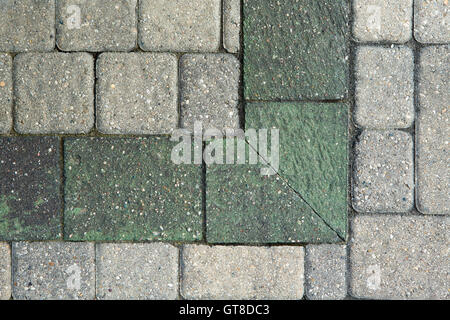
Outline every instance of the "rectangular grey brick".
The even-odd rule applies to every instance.
[[[351,295],[357,298],[386,299],[449,299],[449,240],[449,217],[425,216],[371,215],[360,215],[353,218],[351,223],[352,235],[350,242],[350,283]]]
[[[15,121],[14,128],[20,133],[36,134],[53,133],[88,133],[93,126],[94,118],[94,70],[93,57],[87,53],[67,53],[55,52],[53,53],[25,53],[17,55],[14,59],[14,67]]]
[[[414,35],[416,40],[422,43],[450,43],[450,8],[448,0],[414,0]]]
[[[303,295],[304,248],[300,247],[270,247],[222,246],[188,245],[182,248],[183,269],[181,291],[182,296],[187,299],[301,299]]]
[[[449,173],[448,140],[450,136],[449,116],[450,86],[450,45],[445,46],[434,46],[423,48],[420,53],[419,80],[418,88],[419,94],[419,111],[416,126],[416,178],[417,188],[416,197],[418,209],[424,214],[450,214],[449,196],[450,192],[449,183]]]
[[[95,249],[93,243],[49,242],[17,242],[13,244],[13,298],[19,300],[60,300],[64,299],[73,300],[95,299]]]
[[[11,130],[12,126],[12,114],[13,97],[12,89],[13,91],[12,78],[12,57],[8,54],[4,53],[0,53],[0,133],[7,133]]]
[[[8,243],[0,242],[0,300],[6,300],[10,299],[11,295],[11,252],[10,247]]]
[[[178,295],[178,249],[172,245],[159,243],[134,244],[118,243],[113,244],[101,243],[96,245],[96,277],[97,299],[143,300],[154,299],[160,300],[165,299],[176,299]]]
[[[227,51],[233,53],[237,53],[240,49],[240,36],[241,14],[241,0],[223,0],[223,45]]]

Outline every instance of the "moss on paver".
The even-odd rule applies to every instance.
[[[197,165],[176,165],[171,162],[171,151],[174,144],[164,137],[150,137],[148,138],[96,138],[66,139],[65,144],[65,199],[64,236],[66,240],[157,240],[191,241],[200,240],[202,235],[201,188],[201,167]]]
[[[346,96],[348,87],[348,55],[347,36],[349,32],[348,20],[349,10],[348,0],[336,0],[332,1],[314,0],[282,1],[272,0],[243,0],[244,75],[244,95],[247,100],[284,100],[313,99],[339,99]]]

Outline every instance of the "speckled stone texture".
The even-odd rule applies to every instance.
[[[55,52],[53,53],[27,53],[18,55],[14,59],[15,121],[15,130],[20,133],[27,134],[72,133],[88,133],[94,125],[94,68],[93,57],[87,53],[65,53]]]
[[[445,46],[433,46],[421,49],[418,81],[419,99],[419,112],[416,127],[416,176],[417,190],[416,197],[418,210],[426,214],[450,214],[450,205],[448,199],[449,191],[448,140],[450,136],[449,115],[450,87],[450,46]]]
[[[93,243],[49,242],[19,242],[13,244],[13,298],[19,300],[90,300],[95,298],[95,249]]]
[[[450,280],[448,272],[449,250],[449,228],[450,222],[448,217],[383,215],[373,215],[369,216],[359,215],[354,218],[351,224],[352,232],[352,238],[350,242],[350,288],[352,296],[358,298],[387,299],[450,299],[448,285]]]
[[[11,52],[38,51],[52,51],[55,46],[55,0],[19,0],[1,0],[0,23],[0,51]]]
[[[56,239],[61,236],[61,227],[60,222],[61,208],[59,155],[59,139],[50,137],[2,137],[0,141],[0,240],[47,240]]]
[[[232,247],[216,246],[212,247],[201,245],[188,245],[183,247],[182,256],[183,271],[181,289],[182,296],[187,299],[269,299],[301,299],[303,295],[304,265],[304,249],[300,247],[252,247],[238,246]]]
[[[256,0],[243,0],[244,76],[244,95],[246,100],[287,100],[310,99],[318,100],[331,99],[340,99],[347,96],[348,84],[348,50],[347,45],[349,8],[347,0],[323,1],[300,0],[296,1]]]
[[[347,268],[347,253],[345,245],[324,244],[320,245],[310,245],[306,246],[305,259],[305,289],[306,297],[311,300],[337,300],[344,299],[347,294],[346,272]]]
[[[215,128],[219,129],[232,128],[239,128],[239,112],[238,108],[239,92],[240,64],[235,56],[228,54],[189,54],[182,57],[180,61],[181,77],[180,85],[181,87],[181,127],[193,130],[195,121],[201,122],[204,129]]]
[[[400,47],[388,48],[369,46],[362,46],[357,49],[356,60],[356,87],[355,98],[356,105],[354,117],[357,125],[364,128],[380,129],[389,128],[409,128],[413,123],[415,114],[414,105],[414,58],[412,50],[407,47]]]
[[[167,134],[177,127],[178,122],[177,87],[178,75],[176,55],[164,53],[105,53],[100,55],[97,61],[97,85],[96,99],[97,127],[100,132],[108,134]]]
[[[197,165],[175,165],[170,158],[174,144],[164,137],[150,137],[148,138],[85,138],[65,140],[65,221],[65,232],[64,236],[66,240],[136,240],[152,240],[191,241],[200,240],[202,235],[202,208],[201,166]]]
[[[11,295],[11,252],[9,244],[4,242],[0,242],[0,300],[6,300],[10,299]]]
[[[407,133],[399,131],[374,131],[366,130],[359,136],[355,149],[355,159],[353,175],[353,207],[356,211],[368,213],[405,212],[411,210],[413,206],[414,190],[414,171],[413,148],[412,137]]]
[[[97,298],[111,300],[151,300],[176,299],[178,296],[178,249],[172,245],[159,243],[134,244],[120,243],[113,244],[99,243],[96,247],[96,284]]]
[[[228,52],[233,53],[237,53],[240,49],[240,40],[241,18],[241,0],[223,0],[223,43],[224,47]]]
[[[353,12],[354,16],[353,31],[353,35],[358,42],[383,42],[404,43],[410,40],[412,36],[413,0],[353,0]]]
[[[422,43],[450,43],[450,6],[448,0],[414,0],[414,35],[416,40]]]
[[[140,48],[145,51],[195,52],[214,52],[219,50],[221,26],[221,0],[141,0],[139,3],[139,30],[138,39]]]
[[[10,55],[5,53],[0,53],[0,133],[7,133],[11,130],[12,126],[12,107],[13,103],[12,66],[12,59]]]
[[[137,43],[137,25],[136,8],[137,0],[104,1],[102,0],[56,0],[56,41],[58,48],[64,51],[87,51],[91,52],[110,51],[126,51],[135,48]]]

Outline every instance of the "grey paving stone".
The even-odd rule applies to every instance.
[[[228,128],[239,128],[238,104],[239,94],[239,61],[232,54],[189,54],[183,56],[180,61],[181,77],[180,85],[181,87],[181,119],[182,127],[192,129],[194,125],[195,121],[201,121],[204,129],[213,128],[221,129]]]
[[[130,50],[136,47],[137,39],[137,27],[136,8],[137,0],[106,1],[100,0],[56,0],[56,42],[58,47],[64,51],[88,51],[92,52],[107,51],[125,51]]]
[[[353,206],[356,211],[370,213],[401,212],[407,212],[413,207],[414,183],[414,179],[413,144],[411,136],[407,133],[399,131],[375,131],[365,130],[358,139],[355,150],[355,159],[353,177]]]
[[[82,243],[60,242],[18,242],[13,244],[13,295],[14,299],[23,300],[41,300],[66,299],[75,300],[93,299],[95,296],[95,251],[94,244],[86,242]]]
[[[174,0],[170,1],[162,0],[141,0],[139,6],[139,30],[138,39],[140,48],[145,51],[197,52],[213,52],[218,50],[220,41],[221,23],[221,0]]]
[[[187,299],[301,299],[303,295],[304,265],[304,247],[257,247],[235,246],[220,246],[188,245],[182,248],[182,264],[183,268],[181,291],[182,296]]]
[[[6,300],[10,299],[11,295],[11,252],[10,247],[8,243],[0,242],[0,300]]]
[[[362,42],[380,42],[384,41],[398,43],[404,43],[410,40],[412,35],[413,0],[353,0],[354,23],[353,24],[353,34],[356,40]]]
[[[176,299],[178,295],[178,249],[172,245],[159,243],[135,244],[118,243],[112,244],[101,243],[96,245],[96,277],[97,299],[130,299],[134,300],[141,299],[156,299],[160,300],[165,299]]]
[[[416,40],[422,43],[450,43],[450,8],[448,0],[414,0],[414,35]]]
[[[227,51],[233,53],[237,53],[240,49],[240,35],[241,13],[241,0],[223,0],[223,45]]]
[[[406,47],[396,47],[386,48],[380,47],[362,46],[357,49],[356,62],[356,99],[355,120],[357,125],[361,127],[374,129],[395,128],[406,128],[411,126],[414,120],[414,58],[412,50]]]
[[[175,55],[164,53],[104,53],[97,59],[97,126],[99,131],[109,134],[162,134],[169,133],[178,126],[177,88],[178,75],[177,66],[177,60]]]
[[[419,111],[416,126],[416,178],[417,188],[416,197],[418,209],[424,214],[450,214],[449,198],[450,190],[449,186],[448,147],[448,139],[450,135],[449,117],[450,85],[450,46],[446,46],[433,46],[422,49],[420,54],[419,81],[418,87],[419,95]]]
[[[350,285],[351,295],[358,298],[393,299],[449,299],[449,244],[449,225],[450,221],[448,217],[424,216],[374,215],[358,215],[352,219],[351,228],[353,233],[350,243]]]
[[[14,60],[14,70],[13,74],[15,89],[15,129],[20,133],[40,134],[49,133],[88,133],[93,126],[94,118],[94,68],[92,55],[85,53],[67,53],[56,52],[52,53],[26,53],[17,55]]]
[[[12,126],[12,106],[13,102],[12,93],[13,87],[12,82],[12,57],[8,54],[4,53],[0,53],[0,133],[7,133],[11,130]]]
[[[347,294],[346,272],[347,266],[346,245],[323,244],[321,245],[310,245],[306,246],[305,259],[305,292],[308,299],[315,300],[333,300],[344,299]]]
[[[0,23],[0,51],[9,52],[42,51],[53,51],[55,44],[55,0],[23,0],[19,1],[15,0],[1,0]]]

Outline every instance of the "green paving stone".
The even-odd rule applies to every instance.
[[[0,141],[0,240],[4,241],[27,240],[53,240],[61,237],[61,205],[62,201],[60,193],[59,139],[48,137],[2,137]]]
[[[319,100],[344,98],[347,94],[348,84],[348,48],[347,44],[349,5],[347,0],[302,0],[290,1],[268,0],[243,0],[244,72],[244,94],[246,100],[287,100],[310,99]]]
[[[280,156],[279,173],[297,193],[299,193],[330,226],[339,233],[342,238],[346,237],[347,223],[348,137],[348,106],[341,103],[248,103],[246,107],[246,128],[278,128],[280,132]]]
[[[277,175],[265,176],[261,175],[260,169],[268,164],[260,158],[259,164],[242,164],[238,165],[214,164],[207,166],[206,179],[206,203],[207,237],[208,243],[291,243],[300,242],[305,243],[338,242],[342,241],[337,234],[327,226],[284,180]],[[247,143],[247,161],[249,148]]]
[[[92,138],[66,139],[64,144],[65,162],[65,225],[64,236],[66,240],[156,240],[193,241],[202,239],[202,214],[201,165],[175,165],[170,160],[172,148],[176,143],[170,142],[168,138],[148,137],[150,138]]]

